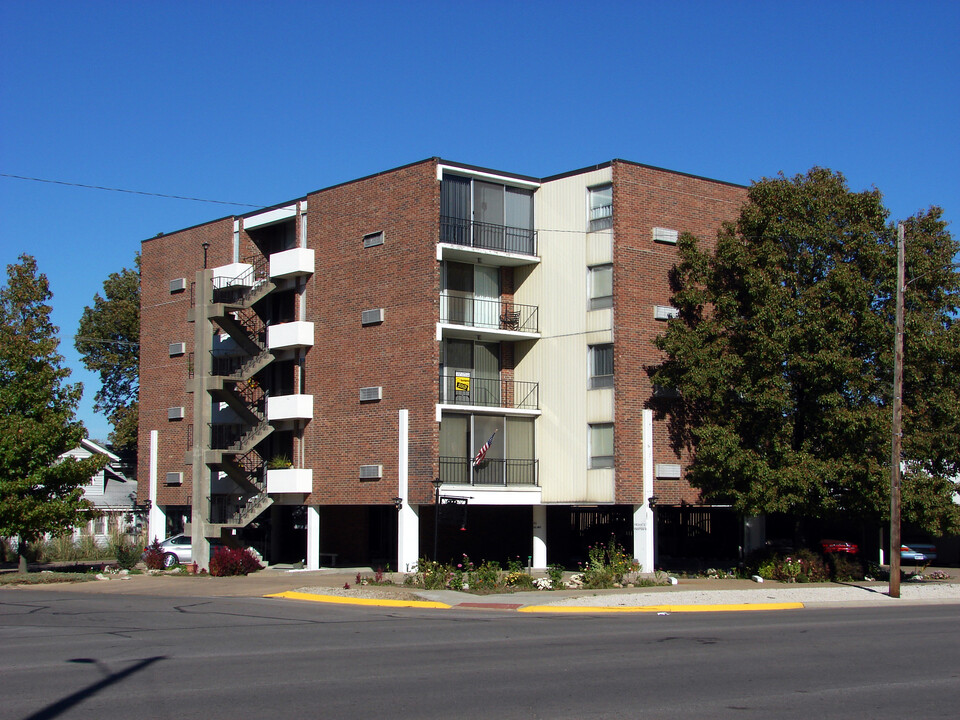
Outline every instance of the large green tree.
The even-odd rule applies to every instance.
[[[140,254],[135,259],[135,269],[126,269],[109,275],[103,284],[103,295],[95,294],[93,306],[85,307],[74,344],[86,368],[100,374],[101,386],[95,396],[95,409],[108,417],[113,427],[109,439],[118,451],[135,450],[137,441],[138,414],[140,305]]]
[[[878,191],[851,192],[842,174],[816,168],[803,175],[765,179],[752,185],[737,221],[722,225],[714,253],[705,252],[696,238],[687,234],[680,239],[680,261],[674,272],[674,303],[680,314],[657,341],[667,360],[650,371],[656,385],[678,389],[680,398],[659,406],[669,416],[674,445],[696,452],[687,478],[708,500],[728,502],[743,513],[789,512],[811,517],[850,516],[879,520],[889,513],[892,378],[894,327],[896,233]],[[903,516],[936,533],[957,528],[958,514],[950,478],[960,473],[960,327],[956,324],[960,279],[952,261],[960,247],[947,231],[939,209],[933,208],[906,221],[907,269],[903,446]]]
[[[63,532],[89,517],[89,505],[83,498],[82,488],[102,465],[102,458],[58,460],[61,454],[77,446],[84,435],[84,428],[74,417],[82,392],[82,385],[65,383],[70,371],[62,367],[63,358],[58,354],[57,328],[51,323],[49,301],[52,297],[46,276],[38,273],[35,258],[22,254],[20,262],[7,267],[7,284],[0,289],[0,469],[0,536],[19,538],[21,570],[26,570],[25,547],[45,534]]]

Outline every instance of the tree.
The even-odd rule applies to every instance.
[[[697,238],[684,234],[679,243],[680,259],[672,278],[678,316],[656,342],[667,358],[650,371],[654,384],[678,389],[680,398],[657,407],[669,417],[673,445],[696,452],[686,477],[709,500],[729,503],[745,514],[784,512],[813,517],[850,516],[880,520],[889,512],[892,371],[895,289],[895,231],[878,190],[851,193],[842,174],[816,168],[803,175],[765,179],[752,186],[737,221],[722,225],[714,254],[702,251]],[[906,221],[908,285],[906,299],[903,515],[934,532],[953,530],[960,519],[949,478],[960,472],[960,329],[956,324],[960,279],[951,261],[960,248],[947,231],[939,209],[933,208]]]
[[[109,438],[118,451],[135,450],[137,441],[138,414],[140,304],[140,254],[135,259],[135,269],[125,269],[118,273],[112,273],[103,283],[104,296],[96,293],[93,306],[85,307],[74,344],[86,368],[99,373],[102,386],[95,396],[95,409],[109,418],[114,428]]]
[[[82,393],[82,385],[64,383],[70,371],[62,367],[63,358],[58,353],[57,329],[50,321],[50,292],[46,275],[38,274],[34,257],[22,255],[19,263],[7,266],[7,285],[0,289],[0,488],[0,536],[19,537],[21,571],[26,571],[25,547],[45,534],[63,532],[90,516],[89,505],[83,498],[82,488],[102,466],[103,458],[59,460],[60,455],[78,445],[85,432],[81,423],[75,420],[75,411]]]

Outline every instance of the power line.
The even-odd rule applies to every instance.
[[[0,177],[4,177],[53,184],[90,189],[131,194],[172,199],[184,200],[216,204],[261,208],[266,206],[246,203],[225,201],[167,194],[126,189],[93,185],[57,180],[23,176],[5,173],[0,173]]]
[[[97,338],[80,336],[74,336],[74,341],[80,341],[101,344],[108,344],[123,345],[135,347],[140,347],[138,342],[118,340]]]

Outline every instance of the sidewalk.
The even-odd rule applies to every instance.
[[[218,578],[206,576],[160,575],[107,576],[104,580],[78,583],[22,586],[34,590],[53,590],[93,594],[108,593],[186,597],[272,597],[289,601],[309,601],[368,606],[512,610],[527,612],[690,612],[790,609],[831,606],[899,605],[923,603],[960,603],[960,571],[952,567],[944,570],[951,578],[945,581],[902,582],[900,599],[889,598],[887,582],[784,584],[774,582],[756,583],[750,580],[696,578],[679,580],[678,585],[604,590],[576,590],[536,591],[482,595],[444,590],[421,590],[402,585],[356,585],[356,575],[373,576],[368,568],[303,571],[280,567],[272,567],[245,577]]]

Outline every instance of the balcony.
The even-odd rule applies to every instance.
[[[471,458],[439,457],[440,480],[443,484],[466,485],[481,487],[538,487],[538,459],[486,459],[478,466],[474,466]]]
[[[268,494],[283,493],[312,493],[312,469],[296,468],[287,468],[283,469],[267,469],[267,490]]]
[[[285,349],[308,348],[314,346],[314,322],[296,321],[267,326],[267,349],[272,351]]]
[[[538,307],[520,304],[496,299],[454,295],[447,293],[441,293],[440,323],[448,326],[446,334],[452,337],[473,337],[479,334],[493,340],[512,340],[535,339],[539,336],[538,317]]]
[[[537,248],[537,232],[529,228],[520,228],[484,222],[479,222],[448,216],[441,216],[439,243],[471,250],[481,250],[527,257],[513,262],[507,261],[502,264],[526,264],[536,258]]]
[[[267,420],[271,422],[277,422],[287,420],[311,420],[313,416],[313,395],[299,394],[291,394],[293,395],[273,396],[267,398],[266,410]]]
[[[439,403],[446,405],[455,405],[479,407],[506,408],[530,410],[538,410],[539,384],[534,382],[511,381],[499,378],[484,378],[472,377],[465,373],[442,373],[440,380]]]
[[[304,276],[313,274],[315,266],[315,250],[305,248],[295,248],[271,254],[269,260],[269,277],[277,279]]]

